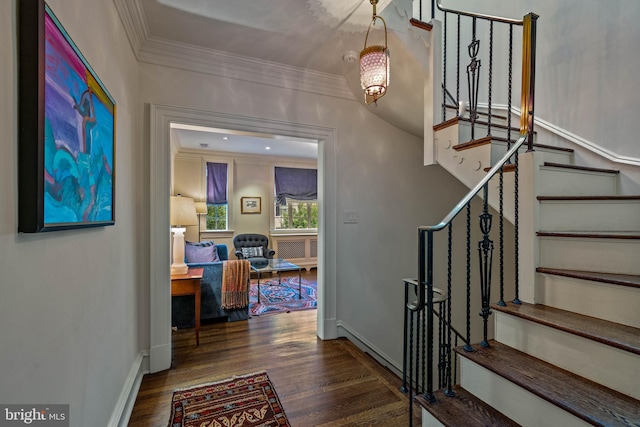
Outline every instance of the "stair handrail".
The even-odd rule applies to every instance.
[[[465,16],[472,17],[494,21],[499,22],[507,23],[517,25],[523,25],[524,21],[523,19],[520,20],[511,18],[501,17],[484,14],[477,13],[458,10],[442,7],[442,0],[437,0],[436,3],[438,9],[444,12],[448,12]]]

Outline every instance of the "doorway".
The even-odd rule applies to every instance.
[[[150,193],[149,197],[150,217],[150,341],[149,367],[151,373],[169,369],[171,362],[171,328],[169,264],[170,255],[169,212],[169,194],[172,172],[172,153],[170,129],[172,123],[265,134],[285,135],[297,138],[314,139],[318,141],[318,190],[319,220],[322,225],[318,231],[318,260],[317,281],[318,287],[317,336],[322,339],[333,339],[337,337],[336,307],[336,237],[335,130],[330,128],[196,110],[172,106],[150,105],[149,113],[150,123],[149,142]]]

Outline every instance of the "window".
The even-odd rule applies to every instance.
[[[317,201],[288,201],[285,206],[276,205],[275,222],[275,229],[318,229],[318,206]]]
[[[227,230],[227,204],[209,204],[208,202],[207,207],[206,230]]]
[[[228,218],[228,212],[227,189],[228,177],[227,173],[228,167],[227,163],[220,163],[206,162],[206,169],[207,197],[207,207],[206,230],[227,230]]]
[[[275,206],[274,229],[317,229],[318,225],[317,180],[317,169],[275,167],[274,171],[275,193],[276,202]]]

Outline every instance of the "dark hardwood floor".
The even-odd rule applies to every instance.
[[[170,370],[144,376],[130,420],[129,426],[167,426],[170,414],[170,402],[173,390],[262,370],[266,370],[280,398],[291,425],[295,427],[336,426],[408,426],[408,397],[399,391],[400,379],[346,339],[321,341],[316,335],[316,309],[251,318],[247,321],[204,324],[200,332],[200,346],[196,348],[193,328],[173,332],[173,362]],[[414,404],[414,425],[419,425],[419,406]]]

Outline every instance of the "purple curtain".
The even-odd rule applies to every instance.
[[[207,203],[212,204],[227,204],[227,163],[215,163],[207,162]]]
[[[282,167],[275,167],[275,187],[277,204],[282,205],[286,205],[287,198],[299,200],[317,200],[317,169],[311,169],[290,168]]]

